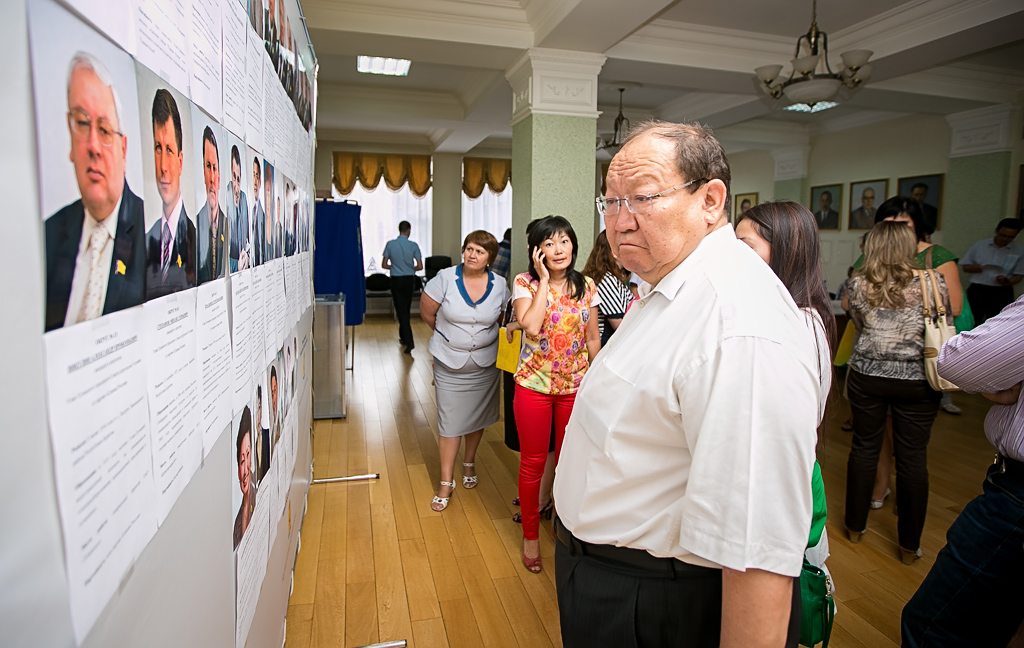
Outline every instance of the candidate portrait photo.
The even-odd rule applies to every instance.
[[[142,119],[140,139],[147,154],[143,156],[146,239],[146,300],[154,299],[196,286],[197,279],[195,211],[191,200],[186,199],[194,193],[193,154],[190,101],[142,64],[136,61],[138,95]]]
[[[46,287],[45,331],[50,331],[141,304],[145,297],[145,240],[139,117],[134,64],[128,55],[55,2],[34,2],[30,31],[42,30],[30,39],[40,173],[40,207],[44,222]]]

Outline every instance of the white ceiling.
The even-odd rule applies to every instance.
[[[348,142],[355,146],[400,146],[455,153],[510,148],[512,93],[503,73],[531,46],[601,53],[608,57],[599,78],[599,133],[609,135],[618,107],[620,85],[630,86],[623,97],[624,113],[633,123],[648,116],[672,120],[696,119],[733,134],[725,138],[733,149],[773,147],[804,140],[811,134],[914,113],[949,114],[995,104],[1019,102],[1024,85],[1024,3],[1020,0],[913,0],[898,5],[889,0],[819,0],[817,8],[817,26],[829,34],[833,60],[846,49],[873,49],[873,81],[839,108],[809,116],[772,110],[757,94],[752,68],[769,63],[786,63],[792,56],[796,40],[810,25],[811,0],[677,0],[303,0],[303,10],[319,62],[318,138],[322,141]],[[413,62],[408,78],[363,75],[354,71],[357,54],[410,58]]]

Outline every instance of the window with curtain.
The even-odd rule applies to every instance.
[[[373,190],[368,190],[356,182],[349,194],[340,194],[336,188],[332,188],[333,197],[337,200],[347,199],[357,201],[361,207],[361,225],[364,271],[367,276],[379,272],[388,272],[381,270],[381,256],[387,242],[398,236],[398,225],[403,219],[411,223],[410,239],[419,245],[423,258],[431,255],[432,211],[432,194],[429,188],[422,197],[415,196],[406,183],[396,191],[380,186]]]
[[[468,233],[481,229],[492,233],[498,241],[502,240],[505,230],[511,226],[512,216],[511,160],[499,158],[481,158],[465,157],[463,161],[462,234],[463,241]]]
[[[398,236],[398,224],[403,220],[409,221],[411,228],[410,239],[418,244],[424,260],[432,251],[431,157],[426,155],[381,154],[335,151],[333,157],[332,195],[337,199],[355,200],[362,206],[361,225],[364,271],[367,276],[379,272],[385,272],[381,268],[381,258],[385,244]],[[385,187],[380,187],[382,179]]]
[[[462,241],[471,232],[477,230],[484,230],[490,232],[500,243],[506,229],[512,227],[512,187],[509,183],[503,192],[496,194],[489,190],[484,190],[477,199],[470,198],[464,191],[462,197]]]

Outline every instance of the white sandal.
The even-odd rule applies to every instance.
[[[441,486],[450,486],[452,490],[449,496],[442,498],[435,495],[432,500],[430,508],[436,512],[441,512],[446,509],[450,499],[454,492],[456,485],[454,481],[448,482],[440,481]],[[438,509],[434,508],[433,504],[440,504],[442,508]]]
[[[478,478],[476,475],[470,476],[463,475],[462,479],[463,483],[463,487],[466,489],[471,489],[476,487],[478,483]],[[463,462],[463,466],[464,468],[468,467],[475,468],[475,463],[469,463]]]

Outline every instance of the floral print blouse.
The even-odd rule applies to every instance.
[[[576,392],[589,365],[586,343],[586,330],[590,315],[590,308],[599,306],[600,302],[595,282],[589,277],[585,277],[585,293],[581,299],[575,300],[567,295],[561,295],[549,288],[546,314],[538,337],[534,338],[523,332],[523,345],[515,378],[517,385],[542,393],[557,395],[572,394]],[[513,301],[522,298],[533,298],[540,285],[527,272],[516,276],[513,287]]]

